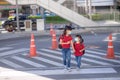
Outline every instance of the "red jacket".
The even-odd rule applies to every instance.
[[[82,44],[80,43],[76,43],[75,41],[74,46],[75,51],[74,55],[77,56],[82,56],[83,54],[84,53],[79,51],[85,48],[83,42]]]

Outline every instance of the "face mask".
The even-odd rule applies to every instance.
[[[69,31],[68,34],[71,34],[73,32]]]
[[[76,37],[74,40],[77,42],[80,40]]]

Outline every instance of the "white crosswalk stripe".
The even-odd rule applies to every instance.
[[[12,58],[18,60],[22,62],[30,65],[36,67],[45,67],[45,66],[32,61],[19,57],[15,56],[11,57]]]
[[[1,51],[12,49],[11,47],[2,47],[4,48],[0,48],[0,52]]]
[[[104,65],[111,65],[108,63],[102,62],[90,59],[86,58],[83,57],[82,60],[94,63]],[[40,50],[45,51],[53,53],[61,54],[62,56],[62,53],[60,52],[55,51],[46,49],[42,49]],[[72,57],[74,58],[73,55]],[[92,57],[94,57],[93,55]]]
[[[71,80],[120,80],[120,76],[119,78],[113,77],[109,78],[93,78],[81,79],[68,79]],[[64,80],[69,80],[67,79],[61,79]]]
[[[0,57],[3,56],[14,54],[17,53],[15,54],[25,51],[29,49],[23,48],[21,49],[11,50],[4,52],[0,53]]]
[[[22,66],[17,64],[5,59],[2,59],[0,62],[1,62],[13,68],[25,68]]]
[[[55,59],[63,61],[62,60],[62,56],[60,57],[52,55],[50,55],[43,53],[42,55],[50,57]],[[72,60],[71,63],[76,64],[75,60]],[[88,64],[82,63],[83,66],[88,65],[90,64]]]
[[[58,66],[64,66],[62,64],[57,62],[46,59],[40,57],[39,59],[39,57],[35,57],[35,59],[42,61],[46,63],[53,64],[51,65]]]
[[[52,70],[38,71],[39,70],[35,71],[36,70],[32,71],[29,71],[27,72],[39,75],[61,75],[74,74],[98,74],[105,73],[103,74],[108,73],[118,73],[112,68],[95,68],[93,69],[82,69],[79,71],[74,70],[76,69],[72,69],[72,72],[67,72],[66,70],[66,72],[63,70]]]
[[[105,57],[106,55],[107,54],[103,54],[100,52],[93,51],[87,50],[85,51],[87,52],[97,54],[101,55]],[[108,60],[112,62],[119,63],[120,65],[120,61],[114,59],[110,59]],[[107,60],[109,59],[101,57],[97,56],[99,57],[95,56],[95,58],[101,58],[103,60]],[[87,55],[91,56],[88,54],[87,54]]]
[[[33,57],[34,59],[47,63],[51,64],[55,66],[64,66],[62,64],[55,61],[54,61],[40,57]],[[57,59],[63,60],[61,59],[60,58],[60,57],[49,55],[45,53],[39,51],[38,54],[43,55],[48,57],[53,58],[59,60]],[[27,54],[22,54],[25,55]],[[43,54],[41,54],[41,53],[42,53]]]

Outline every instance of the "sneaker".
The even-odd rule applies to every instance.
[[[71,68],[67,68],[68,72],[71,72],[72,71]]]
[[[67,70],[67,66],[64,66],[64,70]]]
[[[79,71],[80,69],[81,68],[77,67],[76,70]]]

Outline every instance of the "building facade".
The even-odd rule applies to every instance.
[[[118,11],[119,11],[120,7],[120,0],[91,0],[91,10],[92,14],[97,13],[113,13],[115,9]],[[81,14],[85,14],[88,13],[89,3],[90,0],[65,0],[64,3],[61,4],[68,8],[77,12]],[[9,11],[11,10],[15,10],[16,6],[11,5],[7,2],[4,0],[0,0],[0,17],[8,17],[9,15]],[[24,14],[31,15],[29,14],[34,15],[39,15],[41,10],[40,10],[41,8],[37,6],[34,10],[31,6],[33,5],[22,5],[24,6],[19,6],[19,12]],[[53,0],[57,2],[58,1],[60,0]]]

